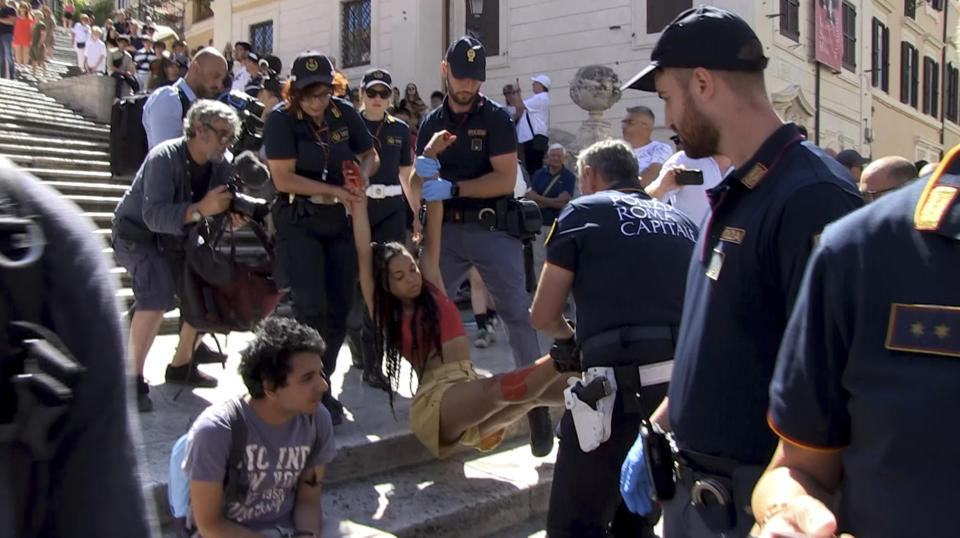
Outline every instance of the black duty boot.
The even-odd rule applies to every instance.
[[[217,363],[224,364],[227,358],[226,354],[219,353],[209,348],[205,343],[201,342],[194,352],[191,360],[200,364],[206,364]]]
[[[330,414],[333,425],[341,425],[345,417],[343,410],[343,406],[337,399],[333,397],[331,393],[328,392],[323,395],[322,402],[325,407],[326,407]]]
[[[548,408],[544,407],[537,407],[528,412],[528,418],[531,438],[530,442],[532,454],[537,457],[543,457],[547,455],[552,451],[554,443],[554,433],[551,419]]]

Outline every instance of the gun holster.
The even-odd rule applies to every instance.
[[[571,412],[580,447],[585,452],[590,452],[609,439],[611,434],[612,415],[616,396],[617,387],[614,369],[607,367],[594,367],[587,370],[580,381],[573,377],[568,380],[568,388],[564,390],[565,407]]]

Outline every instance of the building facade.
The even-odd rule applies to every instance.
[[[587,113],[570,100],[569,85],[578,68],[597,63],[611,67],[624,81],[646,64],[660,31],[679,12],[701,2],[689,0],[375,0],[192,0],[186,11],[188,44],[194,47],[212,42],[218,49],[237,40],[250,41],[257,51],[279,56],[287,69],[298,52],[311,48],[330,54],[355,87],[365,70],[375,66],[390,70],[398,87],[415,82],[425,101],[433,90],[442,89],[440,65],[447,43],[468,32],[478,35],[488,48],[487,78],[482,91],[500,101],[504,84],[519,82],[526,95],[530,95],[530,77],[541,72],[551,76],[551,138],[571,144]],[[896,154],[912,159],[938,160],[940,153],[960,141],[956,31],[959,0],[722,0],[709,3],[737,12],[753,26],[771,59],[766,74],[767,88],[780,115],[803,125],[821,146],[837,151],[850,148],[875,157]],[[657,113],[656,139],[665,140],[672,134],[663,121],[663,105],[655,95],[628,90],[604,115],[616,136],[620,120],[628,106],[647,105]],[[829,68],[815,60],[818,43],[818,6],[829,11],[829,22],[842,27],[842,63]]]

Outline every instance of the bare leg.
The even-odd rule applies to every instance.
[[[506,407],[518,407],[523,404],[530,408],[537,404],[539,395],[549,386],[553,385],[558,376],[549,357],[543,357],[528,367],[492,377],[459,383],[447,390],[442,399],[440,413],[440,438],[445,443],[452,443],[457,439],[470,427],[481,424]]]
[[[567,388],[567,379],[571,377],[577,377],[579,374],[562,374],[557,377],[555,381],[546,385],[536,400],[508,406],[495,413],[478,425],[481,437],[486,437],[508,426],[514,422],[522,418],[534,407],[564,407],[563,391]]]
[[[163,317],[163,311],[148,311],[136,310],[132,316],[130,328],[128,345],[134,372],[137,376],[142,376],[146,357],[159,330]]]
[[[468,273],[471,289],[471,302],[474,315],[481,315],[486,314],[488,307],[487,299],[488,293],[485,285],[479,273],[475,267],[471,267]]]
[[[176,367],[185,365],[189,363],[195,349],[199,345],[200,340],[197,336],[197,330],[184,321],[181,328],[179,342],[174,356],[170,365]]]

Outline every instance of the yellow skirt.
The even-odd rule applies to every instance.
[[[471,361],[465,360],[456,362],[442,364],[425,373],[413,398],[410,409],[410,428],[421,443],[435,456],[441,459],[447,457],[456,444],[474,447],[482,451],[494,450],[503,439],[504,433],[502,429],[482,439],[478,426],[472,426],[463,433],[455,444],[442,444],[440,437],[440,407],[442,398],[447,389],[460,382],[482,378],[476,372]]]

